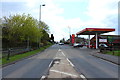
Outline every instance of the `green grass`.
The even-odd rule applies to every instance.
[[[116,51],[110,51],[106,52],[106,54],[115,55],[116,56],[120,56],[120,50]]]
[[[5,60],[8,58],[6,57],[2,58],[2,63],[0,63],[0,64],[4,65],[2,64],[5,64],[16,61],[21,59],[35,54],[44,50],[52,45],[53,44],[49,45],[43,47],[39,49],[28,52],[21,54],[13,56],[10,57],[10,60]]]

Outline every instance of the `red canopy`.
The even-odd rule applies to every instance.
[[[76,33],[76,35],[95,35],[97,32],[97,34],[101,34],[114,31],[116,30],[113,28],[85,28],[85,29],[81,31]]]

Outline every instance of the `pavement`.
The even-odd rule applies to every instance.
[[[119,56],[115,56],[107,54],[104,54],[99,51],[101,50],[95,50],[95,49],[91,52],[91,56],[92,55],[99,58],[106,60],[115,64],[116,64],[120,65],[119,59],[120,57]]]

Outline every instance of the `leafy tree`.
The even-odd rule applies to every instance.
[[[50,40],[49,36],[48,32],[49,34],[49,27],[45,22],[41,22],[39,25],[42,35],[41,36],[41,43],[42,41],[43,45],[46,45],[49,40]]]
[[[3,32],[3,43],[5,39],[7,41],[11,44],[14,43],[14,44],[19,42],[22,43],[24,42],[22,41],[26,41],[30,43],[37,43],[39,42],[38,39],[42,38],[42,40],[50,38],[48,36],[49,29],[47,25],[48,24],[46,24],[43,22],[42,21],[39,25],[39,22],[35,19],[33,17],[32,18],[30,14],[27,15],[23,14],[21,15],[17,14],[15,15],[7,17],[9,18],[5,17],[4,18],[4,23],[1,25],[4,26],[2,30]],[[39,27],[40,25],[40,29]]]
[[[54,42],[54,38],[53,34],[51,34],[51,38],[52,42]]]

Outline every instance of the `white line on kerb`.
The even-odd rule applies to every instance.
[[[74,66],[71,61],[67,58],[68,62],[72,65],[71,66],[75,67]]]
[[[77,75],[72,74],[60,71],[56,70],[50,70],[50,71],[63,74],[71,76],[78,77]]]

